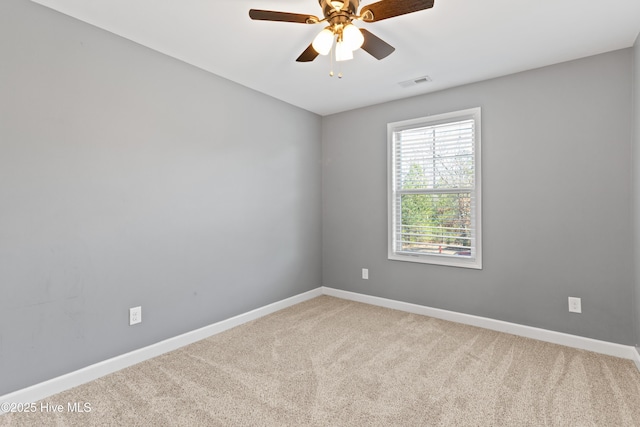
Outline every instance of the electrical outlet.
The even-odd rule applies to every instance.
[[[579,313],[583,312],[581,310],[581,298],[575,297],[569,297],[568,300],[568,304],[569,312]]]
[[[134,307],[129,309],[129,324],[132,325],[137,324],[142,322],[141,311],[141,306],[137,306],[139,307]]]
[[[368,269],[364,268],[362,270],[362,279],[368,280],[369,278],[369,274]]]

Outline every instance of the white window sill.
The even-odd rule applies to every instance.
[[[388,253],[388,260],[411,262],[456,267],[476,269],[482,269],[482,262],[477,255],[475,259],[465,257],[458,257],[447,255],[439,255],[433,254],[425,255],[421,254],[399,253]]]

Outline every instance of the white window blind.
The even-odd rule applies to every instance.
[[[401,260],[477,268],[481,268],[480,226],[480,152],[480,108],[389,124],[389,258]]]

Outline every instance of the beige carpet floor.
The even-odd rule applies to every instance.
[[[640,426],[640,373],[630,361],[408,313],[322,296],[286,309],[38,402],[37,405],[64,405],[63,413],[6,414],[0,417],[0,425],[21,426],[82,426],[99,425],[124,426],[419,426]],[[69,413],[68,403],[88,403],[91,412]]]

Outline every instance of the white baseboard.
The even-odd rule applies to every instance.
[[[4,395],[0,397],[0,403],[31,403],[80,385],[141,362],[217,334],[232,328],[310,299],[322,295],[322,287],[270,304],[213,324],[157,343],[89,366],[47,381]],[[6,412],[0,408],[0,414]]]
[[[594,352],[626,359],[634,360],[640,371],[640,357],[635,347],[629,346],[558,332],[517,324],[478,316],[466,314],[409,303],[372,296],[324,287],[321,290],[323,294],[340,298],[403,311],[483,328],[552,343]]]
[[[110,359],[95,364],[50,380],[1,396],[0,403],[31,403],[80,385],[141,362],[217,334],[256,319],[321,295],[327,295],[335,297],[427,316],[553,343],[632,360],[640,371],[640,355],[636,347],[623,345],[557,332],[471,315],[414,304],[324,287],[320,287],[315,289],[216,323]],[[0,415],[4,412],[0,408]]]

